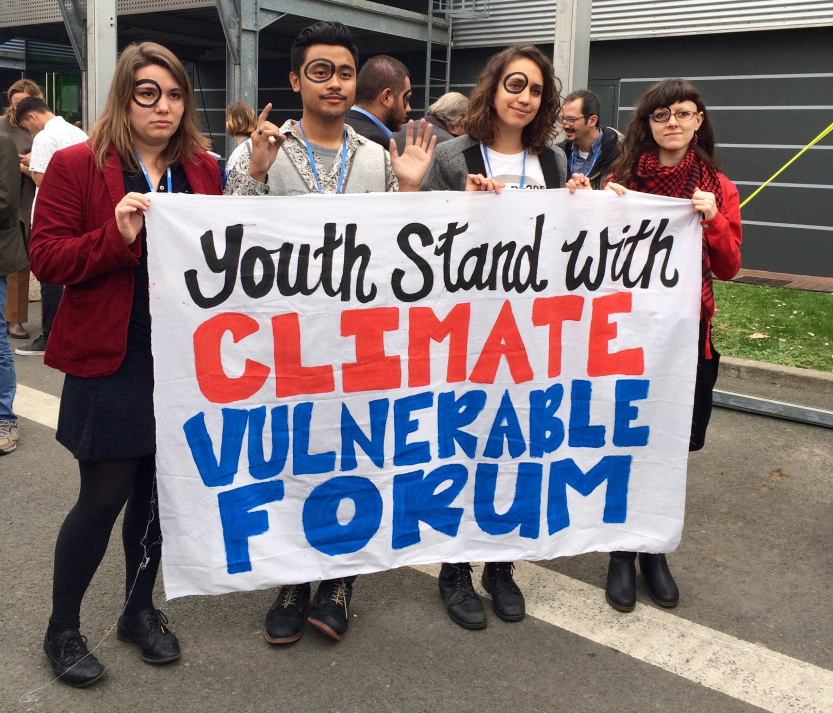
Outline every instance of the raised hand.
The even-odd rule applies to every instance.
[[[257,129],[251,134],[252,148],[252,157],[248,172],[256,180],[260,182],[265,181],[267,173],[277,157],[279,149],[286,138],[279,130],[277,126],[266,120],[272,108],[272,103],[267,103],[257,120]]]
[[[390,142],[390,156],[392,168],[398,180],[401,192],[418,191],[424,177],[428,171],[436,142],[436,136],[431,136],[433,127],[424,119],[420,119],[416,133],[413,129],[413,120],[408,121],[404,149],[400,156],[394,138]]]

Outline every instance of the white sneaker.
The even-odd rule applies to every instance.
[[[5,454],[10,453],[16,449],[18,437],[18,431],[16,423],[8,422],[10,421],[0,420],[0,454]]]

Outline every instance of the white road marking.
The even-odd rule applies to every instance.
[[[774,713],[833,713],[833,672],[773,651],[760,644],[751,643],[681,618],[658,608],[637,603],[635,611],[628,614],[617,613],[605,603],[603,590],[529,562],[519,562],[514,576],[525,595],[529,615],[599,644],[616,650],[694,682]],[[60,399],[55,396],[18,384],[14,408],[18,416],[56,429]],[[421,572],[437,577],[439,564],[413,567]]]
[[[635,611],[628,614],[616,612],[606,604],[602,589],[528,562],[518,562],[514,576],[526,599],[528,615],[732,697],[775,713],[833,713],[833,672],[692,622],[656,607],[637,603]],[[439,565],[414,567],[420,571],[437,577]]]
[[[23,385],[18,383],[13,408],[16,415],[54,429],[57,428],[60,398]]]

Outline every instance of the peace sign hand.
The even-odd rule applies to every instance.
[[[287,137],[279,131],[277,126],[268,121],[267,118],[272,108],[272,104],[268,103],[257,118],[257,129],[251,134],[252,148],[252,157],[248,172],[257,181],[264,182],[269,169],[276,159],[279,149]]]

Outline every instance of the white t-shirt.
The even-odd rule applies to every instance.
[[[251,157],[251,139],[247,138],[237,145],[227,159],[225,168],[226,174],[230,173],[239,158],[246,152]]]
[[[515,154],[502,154],[493,150],[489,150],[481,142],[481,149],[489,176],[500,182],[505,183],[507,188],[520,189],[521,179],[524,175],[524,189],[546,189],[546,182],[538,156],[530,155],[527,151]]]
[[[69,146],[86,141],[88,137],[84,131],[77,127],[68,123],[61,116],[55,116],[45,124],[43,129],[34,136],[29,166],[31,171],[44,173],[54,153]]]

